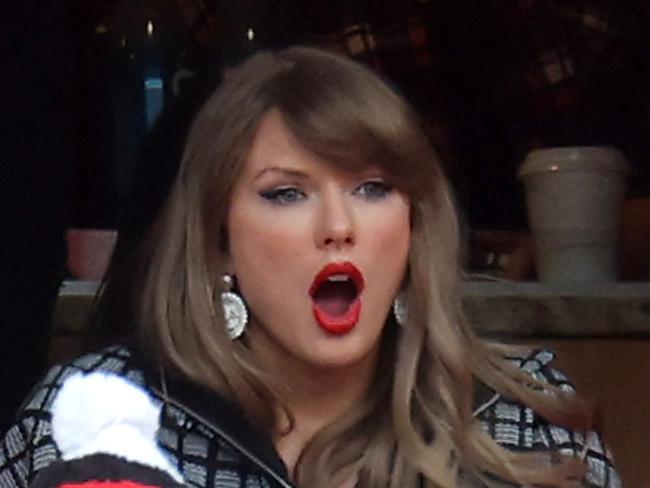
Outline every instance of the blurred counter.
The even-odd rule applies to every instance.
[[[650,338],[650,283],[619,283],[600,285],[551,285],[532,282],[472,282],[463,283],[464,306],[469,322],[474,324],[479,334],[489,337],[508,339],[585,338]],[[61,288],[54,317],[55,327],[55,337],[72,338],[83,332],[97,286],[97,282],[79,281],[65,281]]]
[[[467,317],[481,335],[491,337],[519,339],[606,338],[612,339],[637,338],[650,338],[650,282],[632,282],[592,285],[545,284],[534,282],[470,282],[464,283],[464,304]]]

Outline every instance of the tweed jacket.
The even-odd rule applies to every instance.
[[[157,439],[160,446],[178,468],[188,486],[202,488],[293,488],[285,467],[268,438],[255,430],[235,405],[192,385],[169,381],[164,389],[143,368],[132,352],[122,347],[111,347],[100,352],[83,356],[69,363],[53,367],[35,388],[19,412],[14,424],[6,433],[0,445],[0,488],[28,487],[38,473],[61,456],[51,434],[50,408],[55,395],[66,378],[77,372],[103,371],[119,375],[141,386],[162,403],[162,409]],[[475,409],[475,415],[487,432],[501,445],[514,451],[531,451],[548,450],[587,458],[588,472],[583,482],[589,488],[619,488],[620,480],[611,463],[609,454],[596,433],[584,436],[549,424],[529,408],[508,400],[490,391]],[[536,379],[556,385],[565,390],[572,388],[565,377],[549,365],[554,355],[547,351],[536,351],[528,357],[509,358]]]

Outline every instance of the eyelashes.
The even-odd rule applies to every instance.
[[[382,180],[370,180],[362,183],[355,189],[355,193],[369,200],[377,200],[385,198],[393,191],[393,187]]]
[[[260,192],[260,196],[272,203],[281,205],[285,205],[297,202],[306,198],[306,194],[302,191],[295,187],[289,187],[280,187]]]
[[[281,186],[259,192],[260,196],[271,203],[281,205],[287,205],[297,203],[309,197],[306,192],[296,186]],[[356,187],[352,193],[368,201],[375,201],[384,199],[394,190],[393,186],[381,180],[369,180],[363,182]]]

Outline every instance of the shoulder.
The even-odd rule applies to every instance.
[[[483,400],[474,410],[474,416],[480,421],[482,426],[500,444],[514,448],[531,449],[538,447],[549,447],[551,440],[539,435],[535,435],[534,428],[544,423],[543,419],[530,407],[519,402],[508,398],[486,387]],[[573,392],[574,387],[563,373],[553,367],[552,363],[555,357],[554,353],[545,349],[531,351],[527,354],[512,354],[504,357],[505,361],[539,382],[555,386],[564,391]]]
[[[110,373],[122,376],[139,385],[143,385],[145,381],[142,371],[133,365],[132,354],[129,349],[119,346],[114,346],[95,353],[90,353],[79,357],[69,362],[53,366],[34,388],[19,411],[19,416],[24,415],[43,413],[48,413],[59,389],[66,379],[76,373],[103,372]]]
[[[613,466],[611,454],[600,437],[596,432],[578,432],[550,423],[530,407],[519,402],[505,397],[491,390],[489,396],[475,410],[474,415],[479,421],[482,427],[497,443],[510,450],[522,452],[554,452],[583,459],[588,467],[585,480],[590,487],[617,488],[621,486],[620,479]],[[575,387],[563,372],[554,367],[555,354],[547,349],[531,350],[528,354],[517,354],[505,356],[505,360],[527,374],[540,383],[552,385],[568,393],[574,393]]]
[[[171,463],[177,467],[190,486],[206,486],[211,479],[219,486],[276,486],[271,480],[284,476],[281,467],[264,448],[263,438],[251,434],[253,427],[245,428],[245,419],[237,421],[241,414],[235,405],[196,385],[182,381],[184,388],[176,388],[178,382],[160,383],[164,378],[153,377],[151,370],[140,355],[123,347],[112,347],[51,368],[24,403],[14,424],[0,443],[0,488],[28,487],[37,474],[61,458],[61,454],[52,435],[51,420],[54,400],[66,380],[79,372],[88,373],[98,372],[114,374],[139,386],[162,406],[156,438],[158,445]]]
[[[0,487],[27,486],[35,473],[61,456],[52,438],[51,427],[51,406],[63,382],[74,373],[100,371],[113,373],[127,378],[132,382],[143,385],[145,380],[142,372],[133,365],[131,351],[122,347],[111,347],[98,352],[85,355],[66,363],[57,365],[51,368],[33,389],[18,412],[14,422],[9,428],[0,442]]]

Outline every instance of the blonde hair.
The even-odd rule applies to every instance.
[[[489,484],[494,478],[529,486],[580,486],[573,480],[580,468],[569,460],[551,465],[541,455],[512,453],[502,448],[480,429],[472,414],[475,382],[479,381],[501,393],[529,405],[552,421],[567,422],[576,411],[573,404],[548,385],[543,392],[533,381],[506,364],[503,350],[478,340],[463,318],[459,289],[458,225],[450,190],[438,160],[419,127],[417,118],[401,97],[369,70],[349,59],[311,48],[297,47],[278,52],[261,52],[240,65],[206,102],[191,128],[179,173],[167,203],[144,243],[134,300],[140,341],[154,358],[168,368],[239,403],[252,421],[264,429],[270,429],[275,398],[272,379],[265,376],[244,341],[230,341],[219,308],[220,279],[228,244],[226,221],[230,191],[240,172],[261,118],[271,109],[279,110],[288,128],[307,149],[335,165],[355,169],[370,164],[382,166],[396,186],[411,198],[412,240],[404,289],[409,311],[408,323],[400,328],[388,317],[377,371],[366,399],[340,420],[317,434],[305,449],[295,471],[299,486],[335,486],[352,476],[358,476],[360,486],[407,486],[456,487],[477,478]]]

